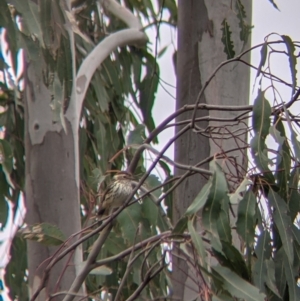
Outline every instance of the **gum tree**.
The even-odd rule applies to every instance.
[[[72,10],[69,3],[54,1],[36,3],[29,1],[1,1],[1,22],[12,62],[3,59],[2,69],[6,76],[1,88],[4,112],[0,115],[5,137],[1,140],[2,156],[1,207],[7,208],[7,200],[16,203],[25,191],[29,221],[12,243],[12,259],[6,271],[6,280],[13,298],[28,300],[25,290],[28,276],[32,300],[69,300],[85,298],[91,300],[148,300],[183,299],[176,287],[180,284],[188,286],[185,282],[174,283],[177,256],[174,250],[181,249],[179,257],[193,267],[193,286],[189,288],[199,300],[299,300],[297,273],[299,269],[298,188],[299,145],[296,129],[298,118],[292,113],[299,96],[296,68],[299,44],[286,36],[270,36],[260,45],[232,52],[236,45],[228,34],[232,25],[228,20],[223,20],[220,29],[225,50],[225,58],[206,75],[200,72],[203,84],[190,104],[180,106],[160,124],[155,126],[151,113],[159,78],[159,67],[155,57],[147,49],[147,39],[137,15],[142,16],[146,26],[157,26],[162,22],[176,23],[176,8],[173,1],[158,1],[157,10],[147,1],[125,1],[121,7],[116,1],[91,2],[74,1]],[[237,70],[237,64],[257,69],[257,80],[270,86],[267,91],[259,89],[253,105],[240,104],[209,103],[211,90],[216,91],[215,80],[222,78],[230,87],[231,79],[222,73]],[[132,193],[125,203],[107,218],[94,218],[96,204],[108,181],[105,171],[126,170],[136,176]],[[168,147],[188,133],[215,144],[218,148],[200,161],[188,162],[170,159],[164,154]],[[271,74],[272,55],[279,53],[287,57],[291,72],[291,79],[283,79],[280,74]],[[158,134],[171,125],[179,128],[159,153],[155,148]],[[206,178],[193,197],[183,181],[196,176]],[[175,204],[173,192],[183,186],[186,192],[178,201],[189,205],[178,211],[176,218],[172,216]],[[254,164],[244,171],[244,165],[236,162],[236,152],[245,157],[245,149],[250,150]],[[292,98],[278,101],[277,89],[281,84],[290,87]],[[250,51],[261,51],[260,66],[251,66],[247,60]],[[23,74],[16,76],[20,61],[16,58],[20,48],[24,49],[26,61]],[[239,143],[231,149],[224,149],[223,143],[228,137]],[[24,241],[31,241],[28,251],[28,275],[25,259]],[[152,153],[152,162],[146,166],[143,155],[146,151]],[[133,104],[141,113],[141,121],[130,109]],[[272,136],[276,142],[274,147],[268,146],[265,140]],[[158,167],[164,175],[162,180],[152,173]],[[1,225],[7,224],[6,208],[1,216]],[[248,25],[242,12],[237,19],[244,25]],[[183,172],[172,176],[170,165]],[[194,51],[194,56],[202,62],[203,54]],[[168,19],[163,19],[162,8],[168,11]],[[248,132],[251,136],[250,145],[244,140]],[[177,75],[182,58],[178,57]],[[25,121],[25,141],[22,135]],[[75,227],[67,233],[72,222]],[[206,97],[207,103],[198,101]],[[36,212],[39,220],[33,220]],[[36,256],[45,253],[43,259]],[[63,206],[69,202],[73,207]],[[196,225],[201,220],[201,229]],[[81,225],[77,222],[81,214]],[[26,166],[24,170],[24,150]]]

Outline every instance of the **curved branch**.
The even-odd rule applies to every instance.
[[[142,30],[142,25],[140,21],[131,11],[124,7],[114,0],[99,0],[105,9],[109,11],[126,24],[130,28],[121,30],[110,35],[100,42],[88,55],[83,61],[79,68],[78,72],[76,76],[71,98],[72,100],[66,113],[66,117],[70,120],[74,131],[77,131],[79,127],[80,117],[84,99],[91,80],[93,75],[96,70],[109,55],[118,47],[129,45],[133,45],[141,46],[146,44],[148,40],[147,35]]]
[[[168,117],[158,126],[150,133],[148,137],[144,142],[145,144],[149,144],[154,138],[166,128],[166,125],[178,116],[183,113],[187,111],[202,109],[210,110],[223,111],[245,111],[247,112],[253,110],[253,106],[252,105],[240,106],[225,106],[227,105],[222,106],[203,104],[199,104],[197,105],[186,105],[176,111]],[[134,171],[137,165],[141,155],[145,148],[142,147],[137,150],[130,164],[129,171]]]
[[[78,130],[80,119],[80,114],[85,96],[91,80],[93,75],[96,70],[101,64],[112,52],[115,48],[131,44],[145,44],[148,40],[146,34],[136,29],[124,29],[112,34],[99,43],[92,51],[84,60],[81,65],[78,71],[75,81],[75,87],[74,91],[75,95],[72,95],[72,100],[66,114],[67,117],[71,122],[74,127],[74,129]]]
[[[130,28],[134,28],[140,30],[143,28],[142,24],[138,18],[132,14],[132,12],[114,0],[100,0],[100,2],[103,6],[106,9],[116,16],[118,18],[124,22]]]
[[[161,159],[170,164],[180,169],[194,171],[198,173],[203,174],[211,175],[214,174],[210,171],[206,169],[200,168],[198,168],[194,166],[182,164],[175,161],[171,159],[164,155],[160,155],[162,154],[154,148],[152,147],[148,144],[143,144],[138,148],[143,150],[146,149],[159,156],[160,156]]]

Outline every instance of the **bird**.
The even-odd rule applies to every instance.
[[[122,171],[114,175],[112,182],[108,186],[103,195],[98,212],[98,215],[106,216],[112,213],[113,210],[123,205],[132,192],[134,188],[132,181],[134,179],[132,175],[124,171]]]

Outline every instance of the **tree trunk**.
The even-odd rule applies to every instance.
[[[66,119],[66,133],[60,123],[54,123],[52,119],[53,113],[50,107],[51,97],[50,92],[44,84],[42,78],[42,74],[37,74],[33,64],[29,62],[26,74],[25,129],[26,157],[26,191],[27,223],[31,225],[46,222],[57,226],[64,234],[66,238],[81,229],[79,194],[79,181],[78,176],[79,160],[77,151],[78,143],[78,133],[73,133],[70,123]],[[51,271],[50,277],[46,288],[37,300],[46,300],[48,295],[58,291],[67,291],[76,275],[76,264],[82,261],[81,249],[77,249],[74,255],[58,263]],[[47,247],[37,242],[28,242],[28,262],[30,295],[35,292],[43,275],[43,271],[50,257],[57,251],[57,247]],[[50,300],[62,300],[62,296]]]
[[[231,22],[232,37],[236,50],[236,54],[240,53],[242,49],[239,33],[238,21],[236,14],[230,6],[231,1],[178,0],[178,41],[177,64],[177,109],[187,104],[195,104],[199,92],[214,70],[220,63],[226,60],[226,55],[223,50],[224,46],[221,41],[221,24],[225,17]],[[242,105],[248,103],[249,95],[250,69],[240,63],[235,63],[229,65],[221,70],[209,85],[199,103],[223,105]],[[173,256],[173,292],[174,300],[205,300],[203,287],[201,281],[197,276],[197,272],[176,254],[181,252],[175,247],[175,256]],[[216,146],[213,141],[190,130],[175,142],[175,160],[184,164],[193,165],[220,151],[220,147]],[[198,175],[189,178],[183,182],[176,191],[173,213],[174,223],[180,218],[206,182],[205,178]],[[246,163],[244,153],[237,152],[230,155],[237,156],[238,176],[243,175],[244,168]],[[238,113],[228,112],[216,114],[201,110],[196,117],[211,115],[224,118],[233,116]],[[236,142],[232,139],[222,140],[218,140],[222,150],[233,149]],[[197,124],[201,129],[210,126],[219,126],[220,123],[203,122]],[[243,1],[248,17],[248,24],[250,24],[251,6],[247,1]],[[191,118],[192,113],[187,113],[178,117],[177,122]],[[181,170],[175,169],[175,175],[178,176],[182,174]],[[246,141],[245,134],[240,141]],[[181,129],[177,126],[176,133]],[[200,167],[208,168],[208,165]],[[247,43],[246,48],[250,45]]]
[[[206,10],[203,1],[195,0],[190,1],[178,0],[178,40],[177,63],[177,93],[176,110],[187,104],[195,104],[199,92],[202,87],[200,71],[198,65],[198,44],[204,32],[210,30],[210,22],[206,14],[202,12]],[[175,142],[175,161],[189,165],[194,165],[209,156],[210,152],[210,146],[207,138],[199,135],[192,131],[188,131]],[[191,287],[196,292],[199,290],[191,280],[197,278],[189,274],[189,271],[193,273],[192,269],[189,268],[185,260],[181,260],[181,251],[177,247],[178,257],[173,255],[173,274],[172,276],[174,289],[173,296],[179,300],[190,300],[189,295],[191,292],[186,291],[187,287]],[[174,222],[176,222],[183,214],[189,205],[194,199],[198,193],[200,188],[205,184],[206,179],[200,175],[196,175],[187,179],[181,184],[176,192],[173,213]],[[176,122],[192,118],[192,111],[178,116]],[[205,110],[198,112],[197,117],[207,116],[207,111]],[[208,122],[200,122],[199,127],[204,128],[208,127]],[[175,176],[180,176],[183,172],[179,169],[175,169]],[[203,96],[199,102],[206,103],[206,99]],[[182,128],[176,127],[175,134]],[[207,164],[201,168],[209,168]]]

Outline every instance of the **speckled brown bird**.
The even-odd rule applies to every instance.
[[[114,176],[112,181],[107,188],[103,194],[98,213],[98,215],[107,215],[111,214],[114,209],[122,206],[132,192],[134,187],[132,183],[133,176],[127,172],[121,171]]]

